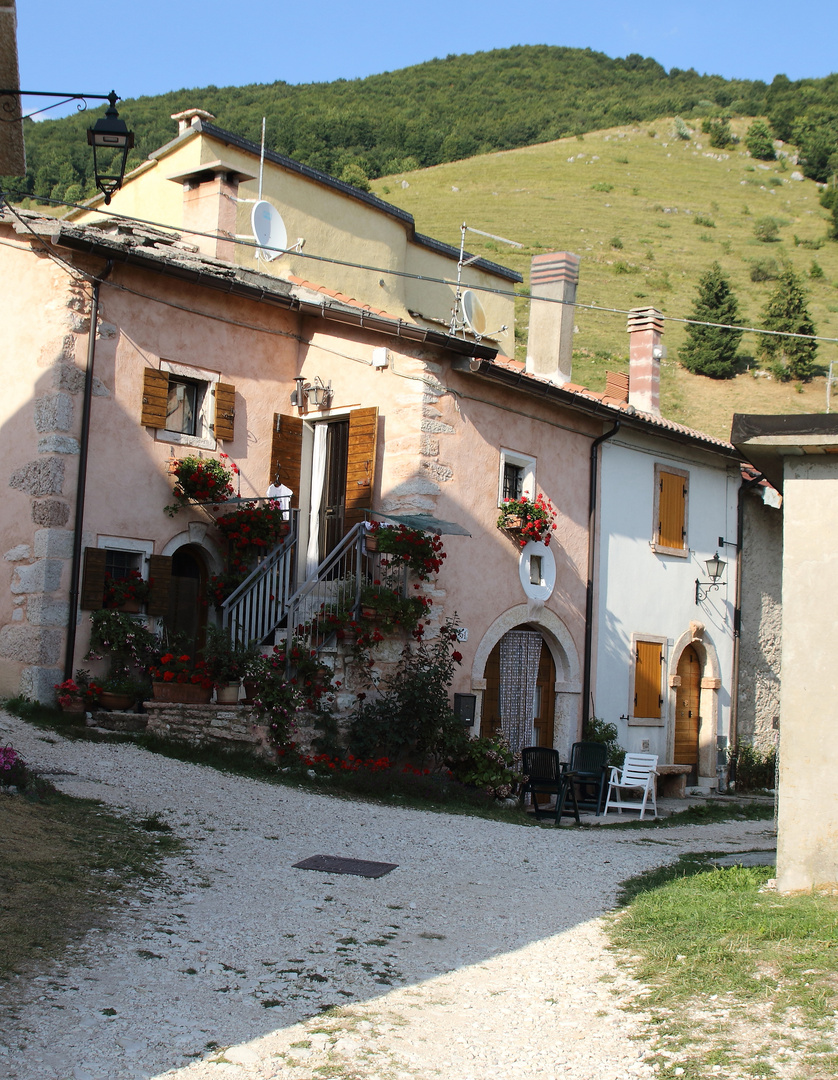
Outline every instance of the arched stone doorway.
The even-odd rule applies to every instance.
[[[687,633],[678,638],[672,651],[669,682],[673,697],[671,714],[674,718],[668,737],[669,760],[675,763],[693,765],[693,771],[687,782],[704,787],[714,786],[717,779],[717,740],[719,717],[719,691],[721,687],[720,668],[717,651],[703,625],[694,622]],[[678,753],[689,756],[682,762]]]
[[[486,682],[480,728],[480,736],[489,736],[504,729],[504,722],[509,723],[507,703],[511,696],[524,707],[521,719],[526,718],[527,737],[521,745],[554,746],[555,687],[556,675],[555,662],[539,631],[523,625],[507,633],[494,647],[488,658],[485,675]],[[529,635],[533,641],[527,648],[531,661],[531,671],[526,670],[527,665],[516,660],[510,661],[507,654],[516,648],[514,638],[521,634]]]
[[[484,709],[487,723],[491,725],[493,702],[489,687],[493,674],[494,660],[489,661],[505,634],[517,629],[527,630],[541,635],[542,645],[536,682],[541,687],[542,703],[538,702],[539,738],[558,749],[565,759],[569,754],[571,745],[579,736],[581,697],[581,668],[575,643],[564,622],[548,608],[542,608],[535,613],[526,605],[519,605],[504,612],[488,629],[479,643],[472,666],[472,688],[477,697],[475,729],[484,730]],[[553,732],[551,742],[548,733],[548,715],[552,711]]]

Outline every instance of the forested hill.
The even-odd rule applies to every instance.
[[[450,57],[358,80],[293,86],[282,82],[241,87],[187,89],[118,103],[121,115],[136,135],[132,166],[173,137],[172,113],[194,106],[213,112],[218,125],[258,143],[263,115],[267,118],[267,147],[362,186],[366,179],[465,158],[490,151],[510,149],[613,126],[675,115],[689,118],[767,115],[776,136],[801,145],[810,176],[825,180],[838,161],[838,75],[793,83],[780,74],[770,83],[734,80],[672,68],[669,72],[652,59],[634,55],[617,60],[591,50],[544,46],[518,47]],[[92,159],[84,133],[100,110],[63,119],[26,124],[27,174],[24,181],[3,177],[3,186],[46,198],[75,200],[92,194]],[[113,82],[119,91],[118,69]]]

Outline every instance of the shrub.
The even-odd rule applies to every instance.
[[[765,216],[756,220],[753,227],[754,236],[761,242],[768,243],[776,241],[779,236],[779,222],[774,218],[770,216]]]
[[[778,279],[781,269],[775,258],[767,257],[754,260],[749,271],[750,280],[754,282],[759,282]]]
[[[774,160],[776,155],[771,131],[767,124],[762,120],[757,119],[751,124],[745,137],[745,144],[752,157],[764,160]]]
[[[614,189],[614,185],[604,181],[600,181],[591,185],[591,190],[599,192],[608,193]]]
[[[623,249],[623,240],[618,236],[614,236],[610,242],[610,246],[615,249]]]
[[[776,750],[761,753],[748,743],[739,743],[736,748],[730,751],[728,757],[731,783],[733,782],[737,791],[751,791],[763,789],[771,789],[775,788],[776,762]]]
[[[708,215],[698,213],[693,216],[693,223],[706,228],[715,228],[715,221]]]
[[[464,737],[446,759],[446,764],[454,779],[468,786],[480,788],[496,799],[509,798],[524,777],[516,765],[516,758],[502,734],[488,737]]]
[[[681,117],[675,117],[674,122],[674,136],[684,141],[689,141],[691,137],[691,131]]]
[[[618,730],[616,725],[607,722],[593,715],[583,724],[582,740],[606,744],[608,754],[607,763],[618,767],[622,765],[626,752],[618,742]]]

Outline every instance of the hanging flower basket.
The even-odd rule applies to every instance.
[[[239,471],[237,466],[229,460],[228,455],[221,453],[219,459],[203,458],[191,455],[178,460],[172,474],[175,478],[173,493],[176,502],[163,508],[169,516],[174,516],[182,507],[191,503],[208,504],[221,504],[234,494],[233,477]]]
[[[524,496],[518,499],[505,499],[496,523],[498,528],[512,535],[516,543],[522,547],[531,541],[541,542],[549,546],[552,533],[556,528],[556,511],[548,498],[542,494],[538,494],[534,501]]]

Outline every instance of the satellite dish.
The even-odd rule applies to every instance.
[[[469,329],[478,337],[485,335],[487,327],[486,315],[480,299],[474,291],[468,289],[463,292],[462,303],[464,320]]]
[[[272,261],[284,252],[280,250],[266,250],[270,249],[287,249],[287,230],[282,218],[277,209],[270,203],[264,200],[259,200],[253,207],[251,218],[252,230],[255,238],[261,249],[257,254],[268,261]]]

